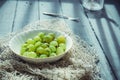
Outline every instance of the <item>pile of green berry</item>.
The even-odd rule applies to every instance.
[[[66,40],[65,36],[61,35],[60,34],[57,38],[56,35],[53,33],[49,33],[41,32],[33,38],[31,39],[27,39],[27,40],[23,45],[22,43],[20,54],[21,52],[21,55],[26,57],[33,58],[45,58],[53,56],[56,56],[60,54],[65,52],[66,46]]]

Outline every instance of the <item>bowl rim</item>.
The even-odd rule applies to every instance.
[[[31,30],[25,31],[18,33],[15,35],[13,37],[9,42],[9,47],[14,54],[20,57],[26,58],[29,59],[40,60],[51,59],[59,57],[63,55],[63,56],[72,48],[73,42],[72,38],[64,32],[55,30],[47,29],[34,29],[36,30]],[[70,45],[69,49],[65,50],[66,51],[56,56],[53,56],[45,58],[33,58],[27,57],[20,55],[20,53],[17,54],[12,48],[11,46],[12,42],[12,39],[13,41],[15,37],[16,38],[18,36],[22,35],[26,33],[33,32],[34,31],[47,31],[54,32],[62,34],[64,34],[65,37],[69,38],[69,39],[71,43],[71,47]]]

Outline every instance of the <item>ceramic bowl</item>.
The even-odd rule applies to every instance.
[[[54,62],[62,58],[71,48],[73,43],[71,37],[66,34],[63,32],[51,30],[30,30],[32,31],[28,31],[19,33],[12,38],[9,43],[9,46],[10,48],[13,52],[15,54],[22,59],[27,62],[34,63],[50,62]],[[41,33],[39,32],[50,33],[55,33],[56,37],[60,35],[64,35],[66,38],[66,48],[65,52],[59,55],[53,57],[41,58],[33,58],[25,57],[21,55],[20,54],[21,45],[25,43],[27,39],[35,37],[38,33]]]

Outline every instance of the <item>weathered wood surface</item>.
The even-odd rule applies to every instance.
[[[6,34],[11,32],[12,30],[12,28],[13,26],[15,13],[16,5],[17,2],[15,1],[6,1],[2,0],[4,1],[0,1],[0,36],[6,35]]]
[[[26,25],[32,22],[34,22],[38,20],[49,19],[54,19],[54,17],[43,15],[43,12],[58,13],[56,14],[66,15],[72,17],[79,17],[81,21],[77,22],[76,22],[65,19],[63,20],[66,22],[76,35],[78,35],[89,44],[94,46],[98,52],[99,58],[100,58],[100,62],[99,66],[101,67],[101,71],[102,75],[101,75],[104,79],[105,80],[120,80],[120,69],[119,71],[120,65],[120,20],[120,7],[119,3],[118,3],[113,0],[105,1],[105,4],[103,10],[95,12],[92,12],[85,9],[83,7],[80,0],[21,0],[15,0],[11,1],[11,0],[6,1],[2,0],[1,2],[0,0],[0,37],[1,37],[7,34],[7,33],[20,31]]]
[[[108,61],[111,68],[113,74],[115,78],[115,79],[119,80],[120,78],[120,70],[119,72],[120,64],[120,54],[119,56],[120,52],[120,24],[119,20],[120,22],[119,12],[118,12],[120,9],[118,6],[118,3],[107,1],[106,0],[103,10],[96,12],[94,12],[86,11],[87,16],[91,25],[91,27],[96,35],[98,39],[99,43],[101,46],[102,50],[103,50],[106,57]],[[115,4],[117,5],[114,5]]]

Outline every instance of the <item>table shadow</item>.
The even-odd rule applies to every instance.
[[[100,38],[102,39],[101,44],[102,42],[102,46],[105,52],[105,55],[112,69],[113,74],[116,74],[114,75],[116,80],[118,80],[119,77],[117,73],[119,73],[118,70],[118,66],[115,66],[120,64],[115,64],[113,60],[115,59],[115,57],[113,58],[112,54],[113,54],[110,49],[108,44],[110,44],[107,39],[108,35],[106,38],[105,34],[102,22],[98,19],[96,21],[98,25],[98,29],[100,34]],[[120,56],[119,52],[120,52],[118,41],[112,28],[113,28],[109,22],[107,21],[108,22],[109,30],[111,34],[113,41],[116,51],[116,55],[118,56],[118,59],[115,60],[120,61]],[[115,55],[115,54],[114,53],[114,55]]]
[[[111,22],[117,26],[115,27],[119,27],[120,25],[114,20],[108,17],[105,11],[105,8],[101,9],[103,10],[95,11],[85,9],[85,12],[89,14],[90,15],[89,18],[104,18],[109,22]]]
[[[112,30],[114,30],[112,24],[111,26],[111,21],[114,25],[115,23],[115,25],[119,30],[120,28],[120,26],[117,22],[110,18],[108,16],[105,9],[103,8],[102,10],[98,11],[93,11],[85,10],[85,11],[89,16],[89,18],[97,19],[96,20],[96,21],[98,25],[98,29],[101,30],[102,30],[103,33],[100,32],[102,31],[98,31],[102,34],[101,35],[104,33],[102,27],[103,25],[100,20],[101,18],[105,18],[109,27],[110,32],[113,40],[116,47],[116,49],[120,50],[119,49],[119,42],[116,37],[115,32]],[[119,50],[118,53],[120,52]],[[89,14],[90,14],[91,15],[89,15]],[[101,24],[100,25],[100,23],[101,23]],[[102,37],[103,37],[103,36],[102,35]]]
[[[2,7],[2,5],[7,1],[5,0],[1,0],[0,3],[0,7]]]
[[[120,47],[119,42],[116,36],[113,28],[115,28],[111,25],[111,21],[116,27],[116,29],[117,27],[120,31],[119,24],[112,19],[108,17],[105,9],[103,8],[102,10],[98,11],[93,11],[85,10],[85,11],[89,16],[89,18],[92,18],[96,20],[98,30],[100,34],[100,38],[102,39],[101,44],[102,42],[102,46],[105,52],[106,57],[108,60],[108,61],[110,64],[113,70],[112,70],[115,75],[115,78],[118,80],[120,78],[118,74],[120,72],[117,72],[118,68],[118,66],[115,66],[120,64],[115,64],[113,60],[116,59],[112,57],[112,54],[114,53],[111,52],[108,44],[110,44],[110,42],[108,42],[107,37],[108,37],[110,36],[105,36],[105,34],[104,30],[103,25],[100,19],[103,18],[105,18],[109,27],[108,27],[110,34],[112,38],[113,44],[114,45],[116,50],[115,49],[116,53],[116,54],[118,57],[117,61],[120,61]],[[92,26],[94,26],[93,24]]]

